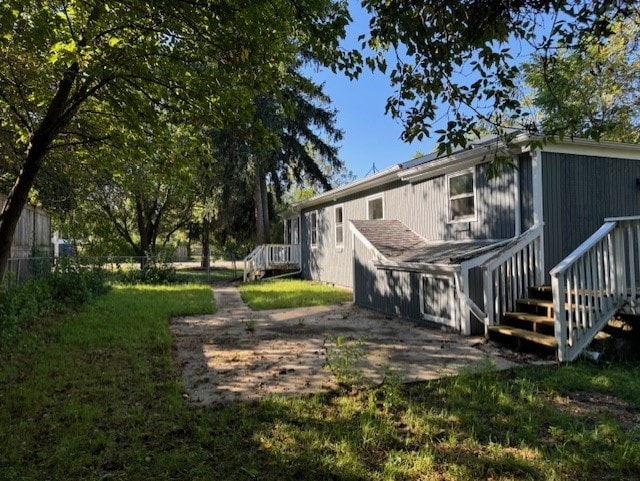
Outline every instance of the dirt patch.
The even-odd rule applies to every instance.
[[[606,415],[615,420],[622,430],[626,432],[631,432],[638,429],[640,422],[640,412],[636,409],[628,402],[614,396],[602,393],[592,392],[575,391],[570,393],[565,397],[558,398],[556,402],[559,408],[585,419],[599,419]]]
[[[464,369],[481,369],[490,365],[500,368],[512,367],[513,363],[479,349],[479,340],[416,325],[408,321],[386,317],[348,303],[340,305],[256,312],[249,309],[241,300],[235,288],[228,286],[215,289],[219,312],[211,316],[186,317],[174,319],[171,325],[176,351],[175,356],[184,377],[187,394],[192,402],[200,406],[239,400],[253,400],[268,394],[302,394],[334,389],[337,382],[326,365],[327,351],[335,348],[335,340],[340,337],[349,350],[357,347],[363,354],[356,368],[371,384],[382,381],[384,375],[392,372],[408,381],[432,379],[455,374]]]

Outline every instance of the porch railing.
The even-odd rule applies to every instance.
[[[510,242],[482,265],[484,273],[484,303],[486,316],[485,327],[485,335],[489,325],[500,324],[504,313],[515,310],[517,300],[526,297],[528,288],[541,284],[544,280],[544,264],[542,243],[543,227],[542,223],[533,227]]]
[[[601,228],[550,271],[554,303],[555,333],[558,346],[558,360],[563,361],[573,361],[618,310],[628,308],[635,312],[637,307],[640,278],[640,217],[607,218]]]
[[[301,264],[301,256],[300,245],[296,244],[264,244],[256,247],[244,260],[244,270],[243,279],[245,282],[250,279],[253,279],[258,272],[274,269],[299,269]]]

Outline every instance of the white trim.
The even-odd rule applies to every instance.
[[[476,183],[477,177],[475,169],[474,167],[446,175],[447,202],[448,212],[448,223],[452,224],[456,223],[477,222],[477,188]],[[450,180],[453,178],[469,174],[470,172],[472,175],[472,183],[473,191],[472,195],[467,194],[462,194],[452,197],[450,189]],[[473,200],[473,215],[469,215],[455,219],[452,218],[452,214],[451,201],[463,198],[467,198],[472,196]]]
[[[440,324],[459,331],[459,327],[456,318],[456,307],[454,291],[455,281],[455,277],[450,275],[444,275],[422,274],[419,281],[420,283],[419,289],[420,307],[421,317],[426,320]],[[446,318],[424,313],[424,279],[441,280],[445,280],[449,283],[448,290],[448,302],[450,318]]]
[[[382,203],[382,215],[381,219],[385,219],[386,218],[385,213],[385,206],[384,193],[380,193],[378,194],[372,195],[365,198],[366,202],[367,216],[367,220],[378,220],[376,219],[372,219],[370,218],[370,214],[369,203],[374,200],[381,199]]]
[[[345,223],[344,208],[344,204],[341,203],[333,206],[334,228],[334,244],[336,249],[341,251],[344,249],[345,241]],[[340,225],[342,232],[342,242],[339,243],[337,239],[337,233],[338,225],[336,211],[337,213],[337,209],[340,209],[342,214],[342,219]]]
[[[543,191],[542,168],[542,158],[540,149],[531,152],[532,172],[533,215],[533,225],[541,224],[544,222],[543,207]]]
[[[522,232],[522,216],[521,218],[522,210],[521,188],[520,181],[520,162],[519,157],[517,158],[518,164],[517,168],[513,168],[512,171],[514,176],[513,180],[514,200],[514,235],[519,236]]]

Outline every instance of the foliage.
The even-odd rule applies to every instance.
[[[301,52],[325,65],[335,61],[339,53],[337,46],[349,19],[345,2],[330,0],[320,0],[295,4],[287,1],[247,2],[237,5],[222,1],[193,2],[157,1],[64,1],[38,2],[13,0],[0,3],[0,143],[2,171],[12,173],[4,181],[13,184],[0,220],[0,276],[4,273],[14,230],[23,207],[41,173],[48,170],[63,185],[73,185],[68,176],[83,169],[84,158],[76,153],[86,151],[89,144],[117,136],[121,125],[126,130],[140,131],[140,126],[157,124],[168,117],[176,124],[222,126],[228,119],[249,119],[254,111],[253,98],[279,82],[284,68]]]
[[[178,281],[178,277],[176,273],[176,268],[169,262],[161,257],[153,256],[149,256],[145,258],[141,269],[133,269],[119,270],[118,279],[125,284],[138,284],[161,285],[174,283]]]
[[[172,344],[167,317],[212,311],[210,288],[183,285],[174,287],[116,286],[109,294],[63,322],[37,324],[18,341],[0,353],[0,479],[31,479],[89,479],[230,480],[299,481],[323,479],[425,480],[525,479],[539,481],[554,479],[635,479],[640,471],[640,439],[636,421],[640,408],[640,365],[597,365],[581,364],[522,368],[503,372],[487,371],[422,383],[298,397],[276,397],[212,408],[189,405],[172,359]]]
[[[322,284],[316,282],[292,279],[276,279],[245,283],[238,288],[243,299],[252,309],[259,310],[275,309],[332,304],[349,301],[353,298],[351,292],[345,289]]]
[[[362,4],[370,15],[370,32],[361,36],[361,50],[353,52],[346,66],[353,76],[358,76],[365,64],[373,70],[387,71],[396,93],[387,100],[387,112],[404,121],[403,139],[409,140],[437,135],[440,152],[450,151],[456,146],[464,146],[467,142],[466,134],[480,121],[486,122],[496,134],[506,136],[514,125],[525,130],[536,129],[530,123],[517,86],[520,69],[518,65],[520,54],[535,51],[550,64],[557,55],[559,46],[572,51],[580,51],[604,41],[612,34],[612,27],[618,19],[629,15],[638,10],[638,1],[620,2],[614,0],[541,2],[537,0],[507,1],[434,1],[412,2],[404,0],[363,0]],[[439,129],[437,124],[440,118],[446,118],[448,123]],[[361,51],[367,49],[374,52],[364,58]]]
[[[640,55],[638,50],[639,18],[637,13],[633,17],[620,20],[612,25],[612,34],[601,44],[589,45],[578,51],[561,49],[552,61],[543,56],[535,55],[532,62],[525,65],[525,81],[532,90],[533,105],[539,108],[541,113],[540,126],[543,132],[563,136],[576,136],[636,143],[640,138],[640,104],[637,100],[637,93],[640,88]]]
[[[351,341],[342,336],[326,336],[324,343],[327,352],[326,357],[326,365],[335,377],[339,385],[346,387],[358,386],[364,383],[364,379],[362,371],[359,365],[359,361],[365,356],[364,347],[364,339],[361,338],[355,341]]]
[[[39,323],[41,316],[49,316],[57,312],[79,309],[83,305],[106,293],[108,289],[105,278],[104,272],[98,269],[80,269],[72,264],[63,262],[57,266],[51,274],[37,279],[32,279],[16,284],[4,291],[0,291],[0,343],[12,339],[20,328],[28,323]]]

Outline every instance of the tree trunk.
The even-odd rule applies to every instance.
[[[11,247],[16,227],[23,209],[27,202],[29,193],[41,168],[46,153],[54,138],[68,123],[75,113],[73,109],[67,111],[70,94],[79,70],[78,64],[74,63],[69,67],[60,81],[56,92],[50,103],[46,114],[37,128],[32,135],[25,156],[23,164],[16,181],[10,192],[0,215],[0,281],[4,277],[7,267],[11,252]]]
[[[256,167],[256,170],[254,182],[254,198],[255,208],[256,230],[256,240],[257,244],[266,244],[270,242],[269,216],[266,183],[263,170],[261,167]]]
[[[202,248],[201,269],[208,269],[210,266],[210,247],[209,243],[210,235],[210,224],[208,220],[203,220],[202,243]]]

